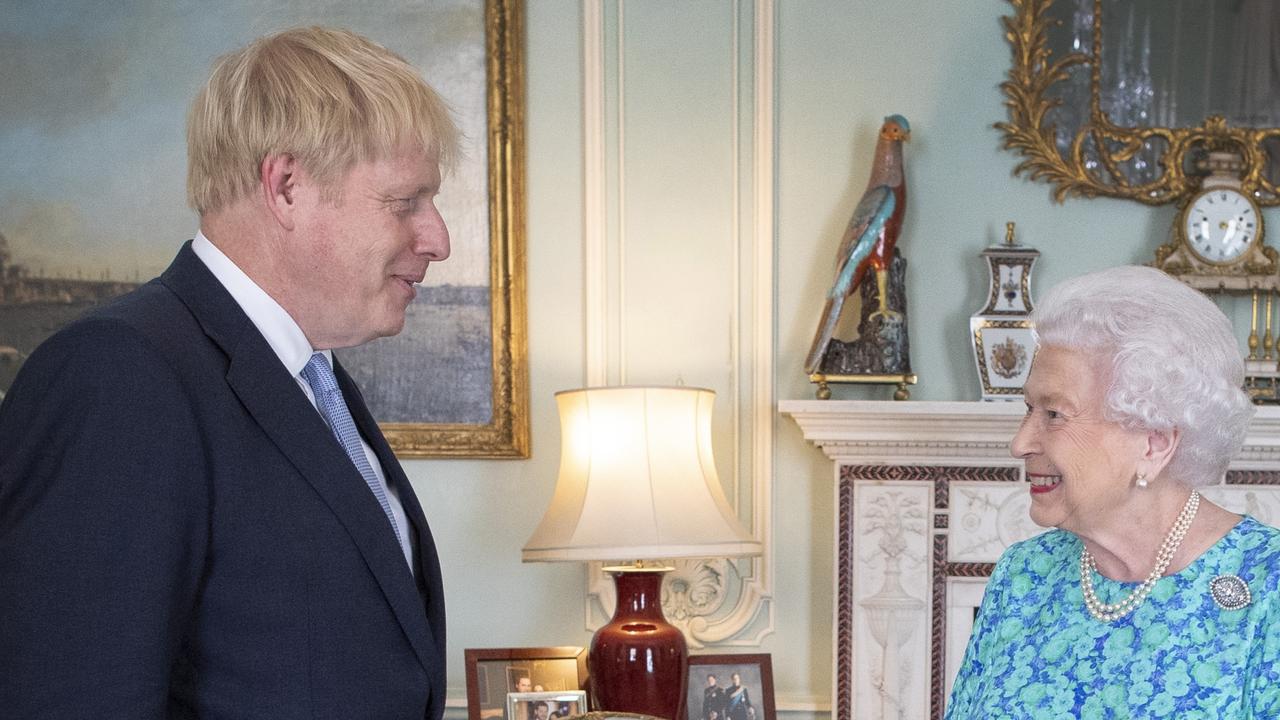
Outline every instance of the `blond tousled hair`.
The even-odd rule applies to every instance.
[[[459,133],[446,103],[403,58],[362,36],[343,29],[308,27],[291,29],[258,39],[244,48],[221,57],[190,109],[187,126],[188,152],[187,203],[201,215],[219,210],[247,195],[258,184],[261,161],[270,154],[289,153],[332,195],[340,178],[358,162],[382,159],[409,144],[434,154],[446,168],[457,151]]]

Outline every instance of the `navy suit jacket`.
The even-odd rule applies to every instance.
[[[443,595],[436,548],[413,490],[349,376],[335,362],[335,372],[356,423],[396,489],[411,525],[418,564],[416,581],[379,504],[314,407],[242,310],[186,244],[164,275],[64,328],[31,354],[0,408],[0,715],[23,718],[371,719],[439,720],[445,700],[445,633]]]

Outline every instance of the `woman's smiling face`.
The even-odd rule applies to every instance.
[[[1037,352],[1024,391],[1028,411],[1010,446],[1013,455],[1024,460],[1031,493],[1030,518],[1040,526],[1062,528],[1087,536],[1091,530],[1126,520],[1120,510],[1126,506],[1136,468],[1145,448],[1146,433],[1128,429],[1104,418],[1104,395],[1109,382],[1107,369],[1086,352],[1055,346],[1043,346]]]

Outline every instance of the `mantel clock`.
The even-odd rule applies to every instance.
[[[1250,296],[1249,330],[1247,340],[1248,353],[1245,359],[1245,389],[1256,403],[1274,403],[1280,400],[1280,372],[1273,333],[1273,301],[1280,288],[1280,264],[1276,250],[1264,244],[1264,227],[1259,205],[1255,198],[1241,188],[1240,175],[1242,164],[1237,154],[1214,151],[1202,167],[1209,171],[1198,190],[1185,199],[1173,229],[1173,241],[1157,249],[1155,266],[1193,287],[1212,294],[1223,293]],[[1259,317],[1260,305],[1265,305],[1265,312]]]
[[[1259,205],[1250,194],[1242,190],[1239,175],[1243,167],[1238,155],[1224,152],[1213,152],[1204,166],[1209,171],[1198,191],[1189,195],[1182,204],[1173,231],[1173,240],[1157,249],[1155,266],[1198,289],[1211,291],[1277,290],[1280,268],[1276,250],[1263,243],[1264,227]]]

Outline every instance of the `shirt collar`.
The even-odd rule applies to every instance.
[[[199,230],[192,243],[192,250],[229,293],[253,323],[291,375],[298,376],[315,351],[301,329],[284,308],[255,282]],[[324,353],[332,366],[331,352],[325,349]]]

